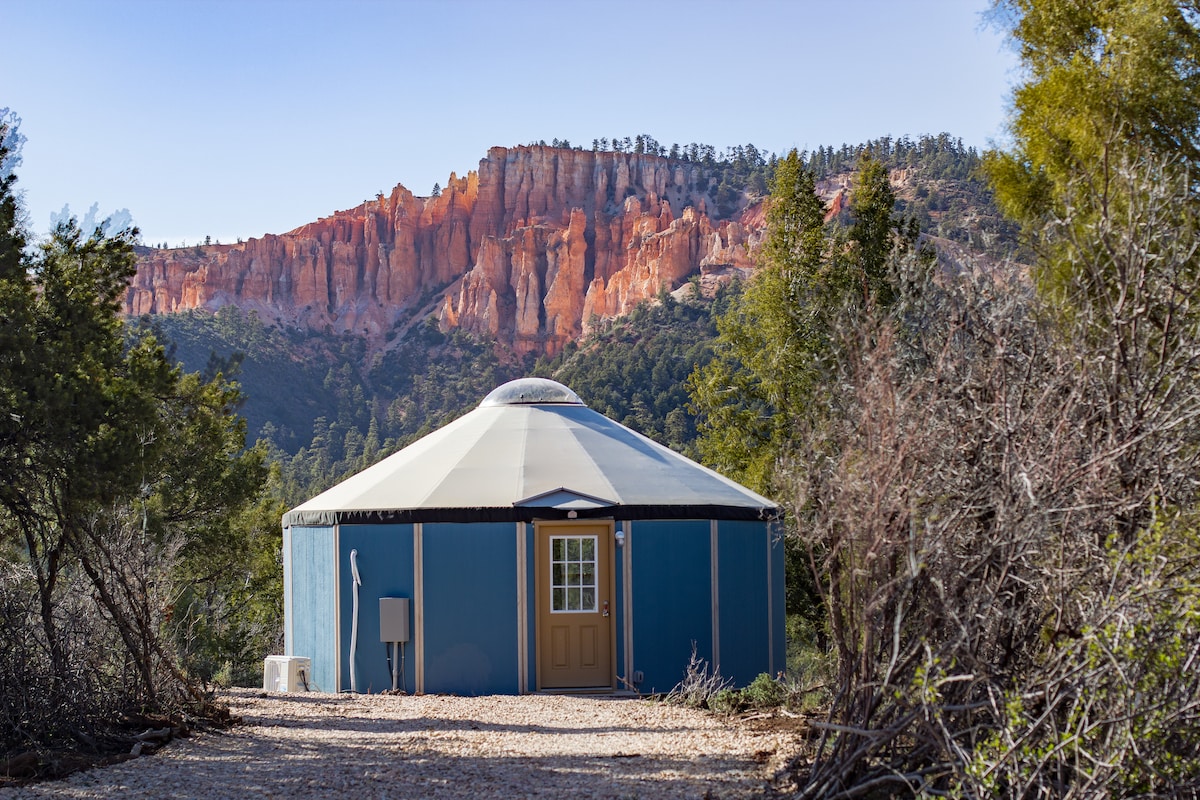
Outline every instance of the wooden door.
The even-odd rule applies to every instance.
[[[575,689],[614,688],[614,677],[612,616],[615,610],[612,567],[613,555],[613,531],[611,523],[539,523],[536,528],[537,612],[537,681],[539,689]]]

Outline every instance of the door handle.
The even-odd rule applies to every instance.
[[[607,600],[603,602],[602,611],[602,616],[606,617],[610,617],[609,607],[609,603]]]

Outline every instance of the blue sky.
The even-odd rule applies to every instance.
[[[95,202],[105,214],[128,207],[146,242],[195,243],[208,235],[223,242],[284,231],[359,203],[400,183],[422,196],[450,174],[474,170],[489,147],[558,138],[589,146],[593,138],[650,134],[664,144],[698,142],[724,147],[751,142],[767,152],[857,142],[878,136],[949,132],[980,148],[1000,140],[1017,62],[999,33],[983,24],[987,0],[637,0],[344,0],[335,3],[300,0],[0,0],[0,105],[19,114],[27,141],[18,175],[33,229],[43,233],[64,203],[80,216]]]

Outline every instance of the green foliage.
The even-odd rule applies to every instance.
[[[1200,790],[1194,760],[1200,745],[1200,564],[1195,476],[1200,465],[1200,351],[1194,307],[1200,292],[1196,213],[1197,17],[1194,4],[1016,0],[999,4],[1022,51],[1028,81],[1016,90],[1013,151],[988,156],[998,195],[1031,235],[1037,291],[1018,275],[984,271],[926,282],[900,299],[899,313],[847,319],[840,331],[843,355],[823,394],[830,413],[804,428],[807,446],[791,464],[837,656],[829,729],[805,777],[801,797],[903,793],[973,797],[1193,797]]]
[[[996,0],[994,19],[1010,32],[1019,49],[1025,74],[1013,94],[1012,150],[988,153],[986,165],[1002,209],[1024,225],[1031,242],[1045,250],[1045,224],[1053,217],[1063,218],[1067,211],[1084,226],[1094,221],[1094,214],[1125,202],[1110,190],[1113,171],[1123,162],[1149,154],[1173,160],[1179,169],[1196,169],[1200,158],[1200,33],[1194,3],[1157,0],[1133,3],[1113,0],[1084,3],[1049,3],[1036,0]],[[1056,266],[1058,258],[1048,257],[1038,268],[1039,283],[1052,295],[1063,291],[1063,276]],[[1056,237],[1056,248],[1070,247],[1070,237]]]
[[[809,171],[819,180],[851,171],[865,157],[877,161],[889,169],[919,169],[930,180],[966,180],[972,178],[981,159],[975,148],[965,146],[960,138],[956,138],[946,132],[935,135],[922,135],[915,140],[907,136],[896,139],[886,136],[855,145],[843,144],[839,147],[819,146],[815,151],[802,153],[802,160]]]
[[[927,286],[906,314],[845,328],[849,354],[826,395],[830,416],[806,429],[807,447],[794,461],[795,495],[808,501],[798,514],[828,611],[827,630],[837,653],[829,745],[821,752],[806,796],[826,796],[832,788],[890,784],[893,791],[942,791],[956,781],[962,796],[1059,796],[1053,786],[1110,787],[1122,758],[1134,757],[1122,729],[1129,698],[1102,693],[1101,666],[1091,658],[1104,650],[1106,676],[1116,684],[1144,672],[1144,666],[1125,661],[1155,650],[1149,637],[1122,651],[1117,645],[1130,629],[1118,631],[1090,655],[1076,645],[1113,620],[1135,621],[1164,585],[1112,555],[1145,540],[1141,521],[1156,495],[1195,498],[1187,476],[1196,474],[1196,392],[1155,389],[1130,404],[1131,386],[1106,366],[1133,342],[1114,328],[1107,340],[1064,333],[1046,322],[1030,291],[980,277],[978,285]],[[1200,632],[1184,613],[1155,642],[1183,642],[1175,658],[1170,691],[1145,697],[1146,708],[1175,708],[1160,724],[1190,746],[1200,697]],[[976,756],[988,762],[984,772],[1004,774],[1004,786],[967,784],[962,765]],[[1194,387],[1199,348],[1193,343],[1186,368],[1171,366],[1172,383]],[[1036,766],[1026,781],[1005,754],[1012,747],[1020,768]],[[1120,420],[1114,410],[1140,407],[1144,416]],[[1080,763],[1109,765],[1083,777],[1074,771]],[[995,732],[997,749],[973,747]],[[1195,583],[1182,568],[1171,582]],[[1145,446],[1127,433],[1135,422]],[[1014,712],[1013,697],[1032,704]]]
[[[998,22],[1009,30],[1019,46],[1025,80],[1014,90],[1013,150],[990,155],[994,181],[1005,209],[1018,219],[1036,221],[1067,198],[1068,188],[1082,174],[1099,175],[1108,167],[1105,155],[1133,144],[1161,153],[1170,153],[1190,164],[1200,160],[1200,36],[1194,4],[1169,0],[1148,0],[1136,3],[1107,0],[1089,3],[1049,3],[1036,0],[1000,0],[996,5]]]
[[[763,493],[771,492],[774,461],[786,448],[789,413],[800,407],[820,367],[818,362],[824,339],[820,319],[823,298],[813,297],[831,284],[821,280],[826,264],[826,236],[823,226],[824,206],[817,196],[811,175],[801,168],[798,153],[794,151],[778,165],[768,217],[768,233],[764,248],[765,263],[717,322],[718,333],[714,360],[691,375],[688,388],[700,422],[699,454],[708,465]]]
[[[723,688],[713,693],[707,700],[707,709],[719,714],[734,714],[744,709],[744,695],[741,691],[729,688]]]
[[[817,392],[839,356],[835,341],[835,322],[844,308],[853,325],[854,310],[890,306],[896,298],[895,261],[913,252],[916,231],[893,216],[894,198],[883,165],[864,156],[851,202],[850,230],[825,224],[825,207],[817,195],[814,178],[803,166],[799,152],[793,151],[777,164],[773,189],[767,212],[767,234],[763,249],[763,265],[717,321],[718,335],[712,361],[693,372],[687,385],[699,420],[697,450],[703,462],[767,496],[785,497],[778,470],[796,451],[798,422],[821,416]],[[822,613],[807,555],[796,538],[787,540],[787,612],[816,624]]]
[[[224,533],[209,542],[210,546],[196,549],[180,562],[175,574],[180,588],[169,625],[188,673],[202,681],[241,686],[254,686],[260,683],[264,655],[282,652],[283,602],[280,519],[288,507],[278,499],[279,469],[275,467],[266,493],[258,501],[242,510]]]
[[[855,190],[852,197],[851,210],[853,221],[848,234],[852,247],[849,257],[856,262],[860,286],[855,288],[860,292],[864,304],[874,301],[885,307],[890,306],[896,297],[890,279],[890,257],[895,243],[892,237],[893,230],[899,230],[900,224],[893,217],[895,201],[887,170],[882,163],[865,154],[858,163]]]
[[[793,692],[779,680],[761,672],[750,684],[739,690],[726,686],[711,692],[700,706],[718,714],[734,714],[750,709],[761,711],[770,710],[792,705],[797,698]]]
[[[27,691],[6,680],[0,693],[1,749],[23,744],[50,744],[70,732],[85,737],[111,723],[122,708],[203,711],[206,702],[167,630],[178,590],[209,572],[209,591],[223,594],[240,579],[238,556],[244,538],[236,520],[257,498],[265,475],[262,450],[244,450],[245,424],[233,413],[240,399],[235,386],[178,372],[152,336],[128,330],[118,313],[133,268],[136,230],[107,232],[107,222],[85,234],[74,219],[62,222],[34,254],[26,252],[9,173],[0,186],[0,304],[6,317],[0,348],[0,539],[5,579],[1,584],[0,673],[9,676],[23,671],[43,676]],[[0,142],[12,141],[0,119]],[[0,163],[12,163],[0,146]]]
[[[717,205],[717,212],[722,216],[730,216],[740,210],[744,192],[753,198],[764,195],[773,173],[775,157],[751,144],[729,147],[719,153],[713,145],[692,143],[685,146],[675,143],[669,149],[647,134],[639,134],[634,137],[620,137],[593,139],[592,152],[608,152],[646,154],[699,165],[703,168],[700,173],[700,185],[691,187],[706,192],[710,190]],[[570,143],[566,140],[552,139],[551,146],[570,149]],[[545,140],[538,140],[529,146],[546,146]]]
[[[765,673],[761,673],[747,686],[742,691],[743,697],[750,706],[757,709],[763,709],[777,707],[783,702],[785,695],[784,689],[776,679]]]
[[[863,157],[879,162],[887,171],[899,171],[908,187],[896,197],[898,212],[928,234],[948,239],[998,259],[1028,254],[1017,246],[1017,226],[1001,215],[982,169],[979,151],[947,133],[910,138],[885,136],[856,145],[822,146],[799,154],[801,164],[819,181],[841,179],[853,172]],[[709,212],[727,218],[769,194],[781,157],[750,144],[728,147],[721,151],[711,145],[694,143],[665,147],[647,133],[634,137],[594,139],[590,150],[652,154],[700,167],[692,190],[706,194],[713,202]]]
[[[829,651],[828,638],[822,615],[824,611],[819,605],[808,613],[790,613],[786,619],[786,668],[785,673],[790,707],[808,711],[828,708],[831,697],[829,687],[832,683],[834,662]],[[795,580],[795,585],[812,587],[812,577]],[[789,579],[788,590],[793,591],[793,584]]]
[[[1029,255],[1018,247],[1017,226],[1002,215],[983,169],[983,159],[975,148],[964,146],[962,140],[945,133],[922,136],[916,139],[883,137],[856,145],[843,145],[839,148],[821,146],[801,158],[818,181],[849,174],[864,157],[876,162],[889,172],[896,171],[905,176],[904,183],[908,185],[896,198],[898,215],[913,222],[922,232],[958,243],[976,252],[1000,259],[1015,256],[1024,257]]]
[[[1194,665],[1200,628],[1200,536],[1193,520],[1175,516],[1154,525],[1130,547],[1111,540],[1104,576],[1113,586],[1099,598],[1089,623],[1071,637],[1052,638],[1040,680],[1043,690],[1036,699],[1018,686],[1005,694],[1001,722],[980,741],[964,768],[963,790],[1015,795],[1014,790],[1058,784],[1100,788],[1114,797],[1170,796],[1195,784],[1195,754],[1200,751],[1200,678]],[[1086,676],[1086,687],[1075,685],[1078,675]]]
[[[627,316],[599,326],[589,335],[552,359],[538,360],[532,374],[551,378],[571,387],[593,409],[679,452],[690,453],[695,435],[695,420],[687,411],[686,376],[711,358],[711,341],[717,332],[711,311],[721,306],[704,303],[694,296],[680,302],[665,293],[656,304],[642,303]]]
[[[699,452],[707,464],[765,494],[773,493],[775,464],[789,453],[796,419],[808,416],[814,390],[827,372],[829,361],[835,358],[832,324],[836,313],[846,305],[863,308],[894,303],[893,259],[911,251],[916,235],[893,216],[894,197],[881,163],[864,157],[851,201],[852,223],[848,231],[824,224],[825,207],[817,195],[813,175],[803,167],[800,154],[794,150],[778,163],[767,213],[767,234],[763,249],[763,264],[740,296],[719,319],[714,361],[692,374],[688,385],[700,420]]]

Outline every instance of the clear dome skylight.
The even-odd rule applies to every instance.
[[[561,383],[543,378],[522,378],[501,385],[488,394],[481,403],[479,407],[531,404],[563,404],[584,405],[578,395]]]

